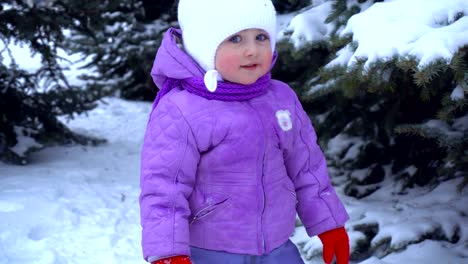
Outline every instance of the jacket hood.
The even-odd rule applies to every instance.
[[[199,77],[203,79],[205,72],[192,58],[179,47],[179,42],[182,40],[182,34],[181,30],[173,28],[169,28],[165,33],[160,47],[159,48],[156,55],[151,72],[152,79],[158,88],[161,89],[165,80],[168,78],[179,79],[184,79],[192,77]],[[182,46],[181,42],[180,46]]]

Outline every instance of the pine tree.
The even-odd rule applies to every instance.
[[[324,67],[334,56],[328,57],[324,60],[311,61],[312,68],[296,68],[283,66],[285,71],[292,68],[295,76],[300,76],[300,81],[291,83],[302,96],[303,103],[313,120],[324,148],[336,141],[344,142],[341,151],[328,152],[331,166],[336,167],[336,171],[347,179],[348,184],[345,190],[348,195],[359,197],[367,196],[380,187],[385,177],[389,176],[400,183],[402,193],[414,186],[435,185],[448,178],[463,177],[467,178],[467,130],[466,126],[467,106],[466,97],[462,96],[454,100],[453,92],[457,91],[462,94],[467,91],[468,62],[466,54],[467,47],[463,47],[450,63],[441,60],[435,61],[421,69],[416,58],[403,58],[397,56],[390,60],[381,60],[365,66],[366,59],[359,60],[351,67],[340,66]],[[332,11],[326,21],[332,24],[334,29],[327,40],[307,44],[298,49],[291,48],[290,44],[280,43],[280,53],[293,57],[306,58],[315,52],[326,56],[333,55],[346,46],[355,50],[359,44],[353,43],[350,36],[338,36],[338,29],[343,27],[351,16],[362,11],[363,5],[382,1],[359,1],[353,4],[344,0],[337,0],[332,2]],[[386,173],[386,168],[390,168],[390,173]],[[299,60],[299,65],[306,62]]]
[[[279,14],[287,13],[299,10],[300,9],[309,5],[310,5],[311,0],[306,1],[294,0],[272,0],[276,10]]]
[[[461,47],[450,61],[439,59],[420,67],[418,58],[396,55],[392,58],[381,59],[369,64],[366,58],[358,58],[353,65],[329,64],[345,48],[354,53],[360,45],[349,35],[340,34],[352,16],[380,1],[364,0],[358,1],[332,0],[319,6],[331,11],[326,19],[327,32],[324,38],[308,42],[293,36],[294,32],[284,32],[285,38],[277,44],[280,56],[278,62],[279,70],[274,74],[284,77],[299,94],[303,105],[311,118],[317,131],[319,142],[327,156],[333,182],[343,187],[345,194],[359,199],[370,195],[387,183],[395,196],[411,192],[420,186],[430,190],[448,179],[460,178],[459,190],[463,191],[468,183],[468,113],[467,108],[468,78],[468,46]],[[375,240],[380,228],[379,223],[365,223],[348,227],[363,234],[363,239],[357,239],[350,259],[358,262],[372,255],[382,257],[398,249],[392,248],[388,238]],[[416,243],[429,237],[438,237],[451,243],[459,239],[458,235],[452,236],[436,231],[414,239],[410,243]],[[446,23],[453,23],[467,14],[460,13],[458,17]],[[307,14],[314,7],[307,7],[299,15]],[[287,77],[299,78],[293,81]]]
[[[70,9],[66,1],[33,1],[11,0],[0,3],[0,38],[5,47],[2,53],[0,69],[0,160],[21,164],[27,164],[28,153],[55,144],[79,143],[84,144],[96,144],[103,141],[74,133],[58,120],[58,116],[67,116],[71,118],[76,114],[92,109],[95,105],[95,101],[102,96],[101,91],[94,89],[84,89],[68,83],[59,62],[58,49],[67,50],[64,44],[65,37],[64,30],[69,29],[80,31],[84,34],[92,34],[86,26],[88,21],[86,14]],[[9,48],[9,44],[19,44],[29,46],[32,52],[41,56],[42,65],[38,70],[30,71],[20,68]],[[4,56],[9,56],[12,61],[8,66],[4,64]]]
[[[468,46],[461,49],[453,58],[449,66],[444,63],[430,65],[426,70],[415,75],[415,82],[421,87],[423,87],[422,100],[429,100],[435,91],[447,88],[441,92],[440,102],[440,106],[433,119],[420,124],[406,124],[398,126],[395,131],[399,135],[404,135],[418,138],[430,142],[444,154],[440,159],[432,161],[437,170],[438,177],[431,179],[434,183],[447,178],[456,177],[463,177],[464,180],[460,186],[461,189],[468,184],[468,101],[464,94],[468,93]],[[437,82],[440,78],[443,82]],[[443,75],[447,78],[441,78]]]
[[[85,34],[74,35],[70,40],[69,44],[75,52],[82,52],[91,57],[91,61],[85,67],[94,68],[96,72],[83,77],[95,85],[109,92],[115,92],[124,99],[153,100],[157,91],[149,75],[156,51],[162,38],[162,33],[176,21],[176,1],[127,1],[121,0],[119,1],[105,1],[96,6],[96,10],[101,16],[101,20],[89,25],[96,34],[92,36]]]

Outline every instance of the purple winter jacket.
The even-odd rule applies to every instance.
[[[343,225],[349,217],[331,185],[324,156],[316,142],[316,134],[294,91],[285,83],[273,79],[267,94],[243,101],[228,101],[210,100],[191,93],[181,88],[175,88],[163,97],[151,113],[144,140],[141,159],[141,191],[140,198],[143,257],[155,256],[160,258],[178,255],[190,255],[190,246],[241,254],[262,255],[270,252],[287,241],[295,229],[296,209],[310,237]],[[176,37],[172,34],[167,34],[157,54],[152,71],[153,80],[160,88],[167,77],[182,79],[195,76],[203,77],[204,71],[176,45]]]

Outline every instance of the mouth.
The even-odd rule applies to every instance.
[[[257,64],[253,64],[255,63],[251,64],[241,65],[241,68],[244,69],[248,70],[252,70],[256,69],[259,65]]]

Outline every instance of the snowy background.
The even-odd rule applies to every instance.
[[[84,146],[69,146],[48,148],[32,155],[30,164],[23,167],[0,163],[0,263],[19,264],[27,263],[48,264],[83,263],[144,263],[141,254],[138,195],[139,191],[139,155],[144,132],[151,104],[108,97],[101,101],[97,108],[72,120],[62,120],[73,130],[79,133],[107,139],[108,143],[96,147]],[[351,217],[346,226],[350,236],[352,253],[360,259],[362,264],[394,264],[398,263],[451,264],[468,263],[468,190],[457,191],[461,178],[445,182],[433,189],[426,188],[414,189],[407,193],[401,193],[398,185],[391,181],[371,195],[359,200],[344,195],[341,178],[337,175],[334,179],[337,190]],[[397,55],[418,57],[422,67],[434,59],[449,59],[459,47],[468,44],[468,17],[463,17],[452,23],[460,14],[468,14],[468,0],[392,0],[366,7],[341,30],[341,34],[353,33],[353,39],[359,43],[358,50],[342,49],[332,63],[351,65],[356,58],[367,57],[369,63],[379,58],[384,59]],[[279,39],[289,31],[296,46],[301,46],[304,42],[325,39],[331,28],[323,22],[330,9],[330,2],[325,2],[298,15],[291,14],[280,17]],[[300,247],[307,264],[321,263],[321,244],[317,237],[308,238],[303,227],[298,226],[292,240]],[[39,64],[39,59],[30,57],[27,47],[14,47],[14,55],[17,62],[27,68]],[[70,60],[62,62],[71,67],[67,74],[72,82],[76,83],[79,72],[75,63],[80,57],[76,55],[67,55]],[[370,246],[385,251],[390,246],[395,253],[385,256],[379,255],[379,251],[373,256],[361,255],[360,249]],[[325,151],[330,154],[354,139],[334,138]],[[367,242],[365,233],[373,229],[372,240]],[[468,120],[462,119],[459,125],[468,127]],[[356,171],[352,177],[360,178],[362,172]],[[386,32],[392,38],[384,38],[380,32]],[[465,96],[462,90],[457,96]]]

